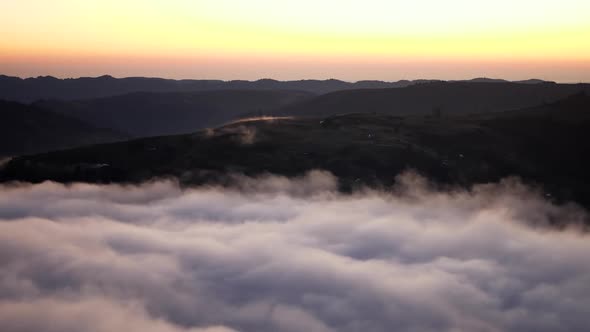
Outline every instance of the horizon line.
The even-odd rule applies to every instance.
[[[357,81],[335,78],[305,78],[281,80],[269,77],[263,77],[256,79],[238,79],[206,78],[180,78],[156,76],[115,76],[110,74],[106,74],[95,76],[83,76],[73,77],[63,76],[45,75],[29,76],[9,75],[0,73],[0,77],[18,78],[22,80],[45,78],[53,78],[59,80],[94,79],[104,78],[121,79],[132,79],[136,78],[151,79],[157,79],[177,81],[209,81],[232,82],[242,81],[243,82],[255,82],[267,80],[278,82],[316,81],[338,81],[353,84],[363,82],[371,82],[396,83],[405,81],[412,82],[416,81],[461,82],[479,80],[501,80],[510,83],[514,83],[538,80],[546,83],[565,84],[590,84],[590,82],[578,81],[558,81],[545,79],[536,77],[512,80],[496,77],[480,76],[468,78],[452,79],[428,78],[403,78],[395,80],[371,79],[355,80]]]

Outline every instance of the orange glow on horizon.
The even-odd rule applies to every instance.
[[[583,0],[564,0],[559,3],[546,0],[523,0],[516,4],[510,1],[424,0],[405,2],[394,0],[326,0],[319,3],[308,0],[293,1],[171,0],[84,1],[68,0],[23,0],[0,3],[0,73],[22,76],[51,75],[62,77],[110,74],[117,76],[157,76],[183,78],[255,79],[268,76],[279,79],[324,78],[334,77],[349,80],[372,79],[394,80],[404,78],[466,78],[476,76],[492,76],[512,79],[535,77],[560,81],[590,81],[590,2]]]

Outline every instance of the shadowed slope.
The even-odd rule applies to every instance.
[[[124,140],[126,136],[111,130],[98,129],[79,120],[38,108],[38,107],[0,100],[0,156],[8,156],[41,152],[84,145]]]
[[[442,82],[421,84],[399,89],[382,89],[343,91],[336,92],[320,96],[303,103],[288,106],[280,110],[279,114],[302,116],[327,116],[331,115],[357,112],[399,115],[428,114],[439,112],[445,115],[454,114],[481,113],[512,110],[556,101],[581,91],[590,92],[590,84],[522,84],[498,82],[477,82]]]
[[[142,92],[106,98],[74,101],[70,102],[54,101],[38,101],[36,105],[73,117],[78,118],[95,126],[113,128],[137,137],[177,134],[191,132],[208,127],[220,125],[246,113],[256,114],[310,98],[310,93],[295,91],[242,90],[221,90],[223,91],[155,93]]]

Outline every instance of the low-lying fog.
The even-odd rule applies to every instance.
[[[442,192],[430,189],[425,180],[411,173],[405,174],[392,195],[368,190],[347,196],[336,192],[336,180],[329,174],[314,171],[304,178],[290,180],[271,176],[260,179],[242,178],[235,189],[209,188],[182,190],[173,182],[156,182],[137,187],[79,184],[67,186],[52,183],[0,186],[0,324],[2,331],[86,332],[137,331],[312,331],[587,331],[590,324],[590,237],[574,226],[561,229],[546,226],[551,222],[577,224],[585,217],[576,207],[556,207],[514,180],[477,187],[471,191]]]

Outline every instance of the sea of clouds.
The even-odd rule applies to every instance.
[[[45,183],[0,185],[0,327],[1,331],[88,332],[135,331],[149,332],[220,331],[318,331],[588,331],[590,327],[590,237],[579,225],[587,216],[575,206],[556,206],[512,178],[496,184],[478,186],[469,191],[432,189],[425,179],[409,172],[399,178],[398,185],[389,193],[367,190],[345,195],[337,192],[337,180],[329,174],[316,171],[297,179],[268,176],[256,179],[241,177],[233,188],[207,187],[184,190],[171,180],[133,186]],[[548,226],[557,222],[568,227]]]

